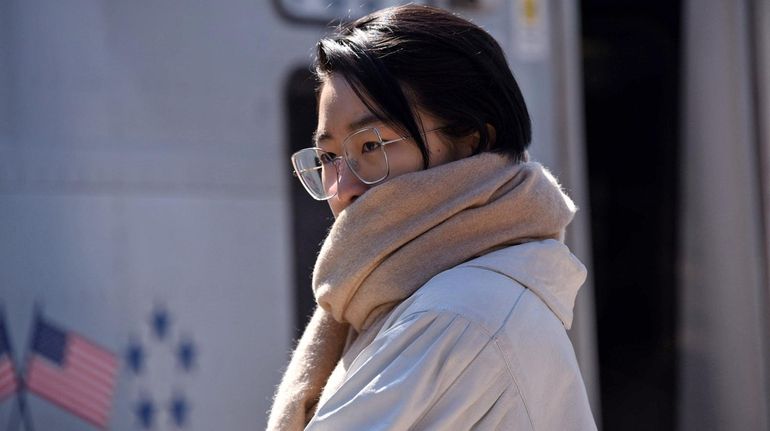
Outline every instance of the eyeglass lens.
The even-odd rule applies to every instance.
[[[388,175],[388,168],[387,157],[382,144],[382,139],[376,129],[365,129],[355,133],[347,138],[343,144],[344,157],[350,170],[363,182],[370,184],[383,180]],[[295,153],[291,158],[298,176],[308,192],[316,199],[322,200],[330,198],[336,193],[338,174],[337,162],[335,155],[316,148],[308,148]]]
[[[386,177],[388,172],[388,168],[386,154],[383,147],[381,137],[376,129],[364,129],[348,137],[343,145],[348,165],[358,178],[367,183],[372,183],[380,181]]]

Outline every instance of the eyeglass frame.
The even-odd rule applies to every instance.
[[[385,146],[390,144],[407,140],[413,137],[411,135],[405,136],[390,140],[384,141],[378,127],[365,127],[352,132],[343,140],[342,144],[343,154],[345,151],[345,146],[352,137],[367,130],[373,130],[378,139],[383,152],[386,166],[386,173],[382,178],[372,181],[368,181],[362,178],[351,165],[348,159],[344,154],[338,155],[328,162],[335,167],[336,183],[339,184],[340,177],[340,173],[338,165],[343,158],[351,173],[352,172],[363,184],[372,185],[382,182],[390,176],[390,169],[389,162]],[[293,153],[290,158],[294,169],[291,174],[298,178],[303,186],[310,196],[316,200],[323,201],[329,200],[337,195],[337,190],[332,194],[323,198],[317,198],[310,188],[305,182],[300,173],[314,169],[312,168],[305,169],[298,173],[295,158],[301,152],[309,150],[316,150],[328,154],[334,154],[319,147],[315,146],[302,149]],[[423,136],[429,133],[437,131],[447,127],[444,126],[420,132]]]

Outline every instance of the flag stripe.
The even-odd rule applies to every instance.
[[[17,381],[11,360],[6,355],[2,355],[0,358],[0,401],[17,390]]]
[[[14,378],[15,376],[13,368],[11,365],[10,361],[4,360],[6,361],[0,361],[0,382]]]
[[[15,380],[13,375],[9,373],[0,373],[0,388],[10,384],[10,382],[11,382]]]
[[[111,400],[111,393],[105,390],[104,387],[95,386],[87,381],[60,372],[53,366],[40,358],[33,358],[30,364],[29,378],[27,384],[31,390],[49,386],[67,393],[69,398],[80,398],[92,405],[98,406],[105,409],[108,408]]]
[[[33,387],[29,385],[30,392],[37,394],[58,405],[101,428],[105,427],[107,423],[107,413],[102,409],[98,409],[79,399],[69,394],[65,388],[59,388],[49,385],[41,385]]]
[[[30,382],[34,381],[44,385],[50,384],[56,388],[71,394],[102,404],[104,399],[109,400],[112,396],[112,392],[107,391],[102,387],[95,386],[86,380],[80,380],[74,381],[70,376],[64,376],[50,365],[42,362],[42,359],[38,359],[41,363],[35,364],[38,368],[35,372],[35,379],[29,378]],[[37,379],[48,379],[41,382]],[[32,387],[32,382],[27,384]]]
[[[108,393],[111,392],[115,382],[112,375],[108,375],[97,373],[92,369],[87,368],[82,365],[73,365],[69,368],[71,374],[81,380],[91,382],[96,386],[106,389]]]
[[[91,357],[87,356],[87,354],[81,351],[75,350],[70,350],[68,353],[68,358],[67,363],[63,364],[64,367],[80,364],[92,370],[95,374],[99,374],[108,377],[112,376],[116,367],[108,367],[102,362],[98,362]]]
[[[117,367],[108,368],[104,367],[104,364],[94,362],[92,359],[84,355],[84,353],[74,349],[68,351],[67,357],[67,361],[64,365],[64,368],[69,368],[76,369],[90,375],[95,378],[107,382],[113,382]]]
[[[112,380],[117,367],[116,366],[108,367],[102,362],[97,362],[91,357],[87,356],[87,354],[77,349],[77,347],[73,347],[67,351],[67,361],[64,365],[64,367],[73,367],[77,366],[83,369],[87,369],[95,376]]]
[[[108,417],[109,410],[99,406],[71,391],[65,386],[60,385],[50,381],[39,381],[35,379],[30,379],[28,387],[30,393],[38,395],[50,401],[63,407],[72,413],[82,418],[95,423],[100,426],[104,425]]]
[[[10,374],[8,374],[0,376],[0,393],[5,391],[7,387],[8,388],[15,387],[15,380],[14,376]]]
[[[0,376],[4,375],[5,374],[12,374],[13,370],[13,368],[10,360],[6,357],[0,357]]]
[[[67,390],[67,388],[56,382],[42,382],[38,380],[34,380],[34,384],[29,384],[29,389],[30,393],[35,393],[54,400],[59,399],[65,400],[71,404],[78,406],[79,410],[73,413],[80,415],[84,414],[95,415],[105,415],[108,411],[106,407],[83,397],[78,393]]]
[[[102,427],[106,424],[106,417],[103,412],[92,407],[75,398],[68,397],[65,393],[59,392],[54,388],[48,387],[38,389],[32,393],[43,396],[46,399],[65,408],[69,411]]]
[[[17,386],[15,380],[11,381],[9,385],[7,386],[0,387],[0,400],[4,399],[10,395],[16,392],[17,388]]]
[[[13,393],[17,390],[17,383],[15,379],[11,378],[0,383],[0,399],[2,399],[9,395]]]
[[[96,363],[104,364],[107,369],[113,369],[117,367],[117,359],[114,355],[95,345],[81,337],[74,334],[70,336],[70,341],[69,346],[72,351],[76,351],[83,352],[85,356],[93,358]]]

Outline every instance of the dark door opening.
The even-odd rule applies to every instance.
[[[315,307],[315,302],[311,288],[312,271],[321,244],[333,221],[332,213],[326,203],[313,200],[304,189],[298,180],[292,179],[290,194],[292,224],[292,250],[294,254],[292,273],[294,277],[295,295],[295,335],[299,338]],[[288,142],[286,157],[287,163],[290,155],[294,152],[312,145],[312,135],[317,123],[316,112],[315,81],[308,68],[302,68],[293,72],[288,79],[286,90],[286,122]]]
[[[581,2],[586,134],[591,202],[596,302],[603,427],[608,430],[671,430],[675,429],[676,375],[675,329],[676,291],[675,260],[679,133],[678,129],[680,48],[680,2],[588,0]]]

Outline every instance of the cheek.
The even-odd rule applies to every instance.
[[[458,155],[454,149],[444,142],[434,139],[428,142],[430,167],[436,166],[451,162],[458,159]]]
[[[440,147],[431,151],[430,156],[430,166],[432,167],[440,165],[451,162],[454,158],[450,151],[446,148]]]
[[[419,149],[414,145],[409,145],[408,147],[400,148],[399,151],[394,151],[387,155],[390,169],[390,177],[406,173],[418,171],[423,169],[423,164],[422,155]]]
[[[431,166],[433,166],[444,163],[444,160],[447,156],[447,152],[443,146],[439,145],[434,145],[430,147],[430,162]]]

